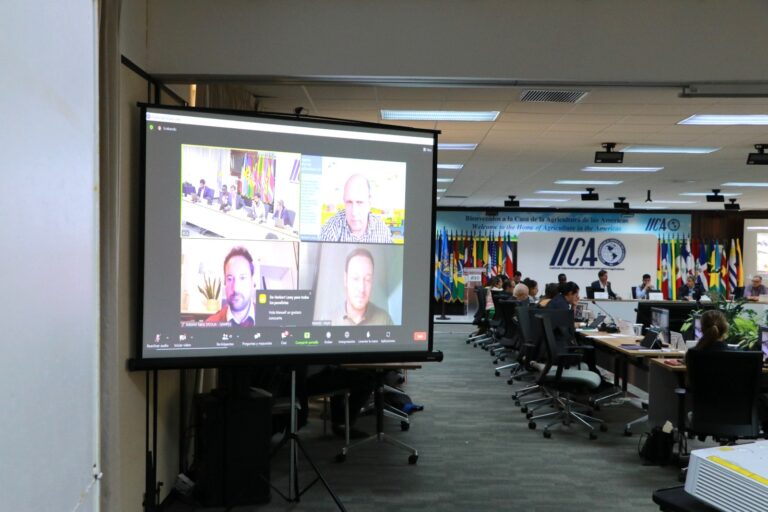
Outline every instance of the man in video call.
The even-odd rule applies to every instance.
[[[357,248],[348,254],[345,264],[344,279],[345,302],[342,310],[334,318],[333,325],[392,325],[392,320],[387,311],[370,302],[374,273],[374,262],[372,254],[367,249]]]
[[[259,193],[255,193],[252,200],[251,210],[248,214],[249,217],[259,222],[263,222],[267,219],[268,212],[266,204],[262,201]]]
[[[360,174],[354,174],[346,181],[343,194],[345,209],[337,213],[324,224],[321,230],[320,239],[326,241],[368,243],[392,243],[391,232],[383,221],[378,217],[370,213],[371,203],[371,189],[369,180]]]
[[[206,322],[215,322],[220,323],[229,322],[232,326],[253,327],[255,323],[254,288],[254,267],[253,260],[248,250],[243,247],[234,247],[228,254],[224,261],[224,275],[226,303],[218,312],[207,318]]]

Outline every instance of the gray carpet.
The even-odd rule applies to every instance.
[[[582,429],[554,430],[552,439],[544,439],[539,431],[528,430],[527,421],[510,399],[513,388],[507,385],[504,378],[495,378],[489,353],[465,344],[463,331],[469,326],[437,325],[435,347],[446,355],[443,363],[425,364],[423,369],[409,374],[405,390],[426,409],[412,416],[413,423],[409,431],[402,432],[395,420],[385,420],[388,432],[419,450],[418,465],[407,465],[407,453],[385,444],[371,444],[351,453],[345,463],[334,463],[333,456],[341,446],[341,441],[322,435],[322,422],[316,418],[300,433],[312,457],[349,511],[475,511],[479,510],[576,511],[658,511],[650,499],[654,489],[677,485],[677,469],[643,466],[637,454],[638,435],[623,437],[623,423],[640,415],[640,410],[628,404],[603,409],[597,414],[608,421],[609,431],[591,442]],[[260,511],[331,511],[337,508],[319,482],[306,493],[298,504],[287,504],[273,493],[272,503],[256,508]],[[278,455],[273,465],[272,481],[285,490],[288,450]],[[362,417],[357,427],[374,432],[374,417]],[[311,475],[306,464],[301,462],[301,484],[307,484]]]

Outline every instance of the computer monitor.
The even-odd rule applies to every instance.
[[[579,302],[575,307],[574,313],[574,317],[576,321],[582,321],[586,319],[587,314],[588,304],[584,302]]]
[[[669,343],[670,337],[670,314],[668,309],[664,308],[655,308],[651,308],[651,327],[659,331],[662,338],[662,343]]]
[[[759,329],[759,337],[761,344],[764,362],[768,362],[768,326],[761,326]]]

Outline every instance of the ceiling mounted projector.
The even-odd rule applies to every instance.
[[[720,195],[720,189],[712,189],[713,194],[707,195],[706,196],[706,201],[709,202],[715,202],[724,203],[725,198],[723,197],[725,196]]]
[[[595,156],[594,163],[619,164],[623,163],[623,159],[624,153],[622,152],[613,151],[617,143],[607,143],[603,143],[602,146],[606,151],[596,151]]]
[[[724,204],[724,209],[727,210],[740,210],[740,205],[737,203],[735,198],[731,198],[733,199],[729,199],[730,203],[731,204]]]
[[[582,201],[598,201],[599,199],[599,194],[598,194],[594,192],[595,188],[586,188],[587,192],[588,193],[581,194],[581,197]]]
[[[768,165],[768,154],[764,153],[766,145],[762,144],[755,144],[754,146],[757,151],[756,153],[749,153],[747,161],[747,165]]]
[[[630,208],[630,204],[626,202],[625,203],[626,197],[618,197],[619,201],[620,202],[615,202],[613,203],[614,209],[623,210],[629,210]]]
[[[520,202],[515,200],[516,196],[512,195],[510,195],[508,200],[504,200],[504,206],[507,207],[518,207],[520,206]]]

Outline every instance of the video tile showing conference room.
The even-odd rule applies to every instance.
[[[314,302],[312,324],[316,326],[402,326],[403,280],[403,246],[391,244],[352,244],[302,243],[299,261],[299,287],[303,290],[311,290]]]
[[[181,179],[182,183],[181,220],[181,238],[217,238],[255,240],[297,240],[300,221],[300,181],[301,155],[297,153],[283,152],[260,149],[239,149],[185,144],[181,146]]]
[[[387,244],[403,244],[405,240],[406,162],[320,156],[303,155],[301,169],[301,215],[300,234],[302,241],[315,241]]]
[[[299,243],[279,241],[251,241],[190,238],[181,240],[180,312],[181,327],[257,327],[280,326],[288,323],[296,325],[310,325],[312,318],[312,293],[298,290]]]

